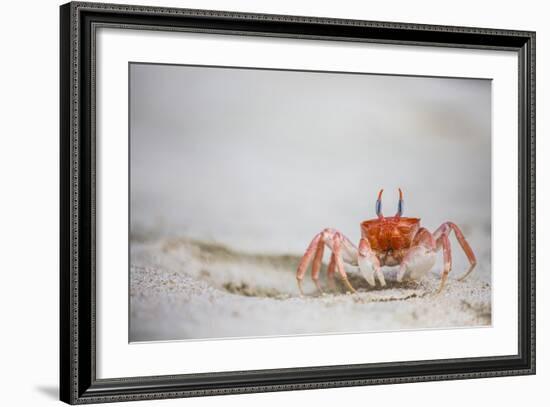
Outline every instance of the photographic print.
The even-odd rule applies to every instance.
[[[60,226],[59,335],[60,399],[71,404],[127,401],[525,375],[536,374],[536,201],[536,83],[535,31],[288,15],[75,2],[60,6]]]
[[[309,335],[491,326],[492,271],[491,262],[491,79],[404,76],[357,73],[285,70],[233,67],[129,63],[129,144],[130,148],[129,229],[129,341],[193,340],[292,335]]]

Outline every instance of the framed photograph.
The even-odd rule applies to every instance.
[[[60,8],[61,144],[60,392],[62,401],[75,404],[530,374],[535,374],[535,32],[505,30],[73,2]]]

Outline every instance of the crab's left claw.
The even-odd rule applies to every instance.
[[[367,239],[362,238],[359,245],[358,256],[358,263],[361,273],[370,286],[375,286],[376,284],[375,277],[377,277],[381,285],[383,288],[386,284],[384,277],[380,269],[380,262],[371,248],[369,243]]]

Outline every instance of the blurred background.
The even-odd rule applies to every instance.
[[[324,227],[336,227],[356,243],[359,237],[359,222],[375,216],[374,205],[378,190],[384,187],[383,212],[389,216],[396,212],[398,186],[405,192],[405,216],[422,217],[422,223],[432,231],[447,219],[456,222],[467,235],[477,235],[475,251],[490,251],[491,194],[491,81],[480,79],[438,78],[183,66],[132,63],[130,76],[131,212],[131,239],[139,241],[178,236],[217,243],[245,253],[301,254],[313,236]]]

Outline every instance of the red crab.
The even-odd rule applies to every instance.
[[[472,271],[476,264],[476,258],[473,251],[458,226],[451,222],[444,222],[433,234],[420,225],[420,218],[402,217],[404,205],[403,194],[399,188],[399,200],[397,212],[394,217],[383,217],[381,201],[383,189],[379,192],[376,204],[377,218],[361,222],[361,237],[358,248],[345,236],[337,230],[329,228],[323,230],[314,237],[299,264],[296,276],[300,292],[303,296],[302,281],[309,265],[313,259],[312,278],[319,291],[323,292],[318,279],[325,245],[329,247],[332,252],[327,272],[329,281],[333,281],[336,270],[349,291],[357,292],[350,283],[344,268],[344,262],[353,266],[358,266],[362,275],[371,287],[376,285],[375,276],[383,288],[386,284],[384,276],[380,270],[380,266],[400,266],[396,281],[401,282],[407,273],[409,278],[417,280],[424,276],[434,265],[437,251],[443,249],[444,267],[438,293],[443,289],[451,268],[451,251],[449,235],[452,230],[470,262],[470,267],[459,280],[465,279]]]

